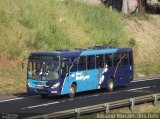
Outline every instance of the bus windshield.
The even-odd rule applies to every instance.
[[[59,78],[59,74],[58,71],[59,67],[59,63],[58,61],[48,62],[41,62],[33,61],[29,61],[28,66],[28,79],[43,80],[54,80]]]

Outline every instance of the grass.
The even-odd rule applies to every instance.
[[[80,4],[77,2],[73,2],[73,0],[67,0],[69,1],[65,1],[65,3],[70,13],[76,21],[79,26],[83,27],[85,33],[89,35],[92,39],[93,42],[98,45],[113,45],[120,46],[127,38],[127,36],[123,28],[123,22],[121,22],[122,18],[117,12],[109,10],[105,6],[101,5],[93,6],[94,5],[89,5],[84,3]]]
[[[146,63],[141,63],[143,64],[136,64],[135,67],[135,75],[137,78],[139,73],[145,75],[145,76],[154,75],[159,75],[160,67],[160,65],[159,64],[155,65]]]
[[[135,106],[135,109],[132,111],[130,111],[128,107],[124,108],[117,109],[113,110],[109,110],[111,111],[107,114],[109,115],[105,115],[104,112],[100,112],[100,113],[93,114],[82,116],[82,118],[89,118],[87,119],[92,118],[116,118],[114,117],[115,115],[113,114],[119,114],[123,116],[128,116],[128,118],[130,118],[136,116],[137,116],[137,118],[158,118],[157,115],[159,116],[160,110],[160,104],[158,104],[154,106],[151,104],[145,104],[141,105]],[[134,119],[135,119],[135,118],[131,118]],[[130,115],[127,115],[128,114]]]
[[[27,54],[28,52],[32,51],[37,50],[52,50],[64,48],[72,49],[76,47],[84,47],[83,42],[81,46],[78,45],[80,44],[76,41],[75,37],[83,35],[82,39],[77,39],[81,42],[88,40],[89,44],[84,46],[86,47],[92,45],[120,45],[125,39],[126,41],[127,36],[123,30],[123,24],[121,21],[121,16],[117,13],[105,8],[103,5],[96,5],[98,6],[88,5],[83,3],[79,3],[72,0],[66,0],[63,2],[51,0],[26,0],[28,1],[20,0],[0,0],[0,28],[4,30],[0,33],[0,39],[3,43],[0,46],[1,53],[8,55],[10,59],[20,57]],[[76,30],[80,31],[77,34]],[[71,31],[73,32],[67,32],[67,30]],[[71,27],[71,25],[72,24],[75,26]],[[68,25],[65,23],[71,23]]]
[[[13,0],[4,1],[6,0],[1,0],[0,3],[1,5],[0,10],[1,22],[0,27],[5,31],[2,31],[0,38],[1,41],[3,41],[3,44],[1,44],[1,53],[7,54],[10,59],[15,58],[23,56],[25,50],[29,52],[35,50],[53,50],[59,48],[68,48],[75,44],[69,41],[71,41],[68,35],[63,32],[58,26],[56,23],[56,20],[53,19],[59,8],[60,10],[58,3],[52,0],[26,0],[28,1],[20,0],[11,1]],[[8,26],[4,25],[7,24]]]

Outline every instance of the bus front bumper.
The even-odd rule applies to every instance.
[[[30,94],[41,94],[54,95],[59,95],[58,90],[51,90],[47,88],[42,89],[34,88],[27,88],[27,93]]]

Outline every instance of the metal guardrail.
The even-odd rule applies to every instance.
[[[160,93],[156,93],[158,94],[152,94],[144,96],[136,97],[128,99],[121,100],[112,102],[108,102],[106,103],[100,104],[89,106],[83,107],[72,109],[61,111],[55,112],[48,114],[41,115],[32,117],[29,117],[33,119],[46,118],[59,118],[76,117],[76,116],[79,117],[80,115],[84,115],[86,114],[98,112],[105,111],[106,115],[109,111],[109,110],[118,108],[123,107],[130,107],[131,110],[133,110],[135,105],[140,104],[146,102],[152,102],[155,106],[156,104],[160,99]]]

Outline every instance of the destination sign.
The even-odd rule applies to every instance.
[[[59,59],[59,57],[58,56],[50,55],[32,55],[28,58],[31,60],[45,61],[58,61]]]

